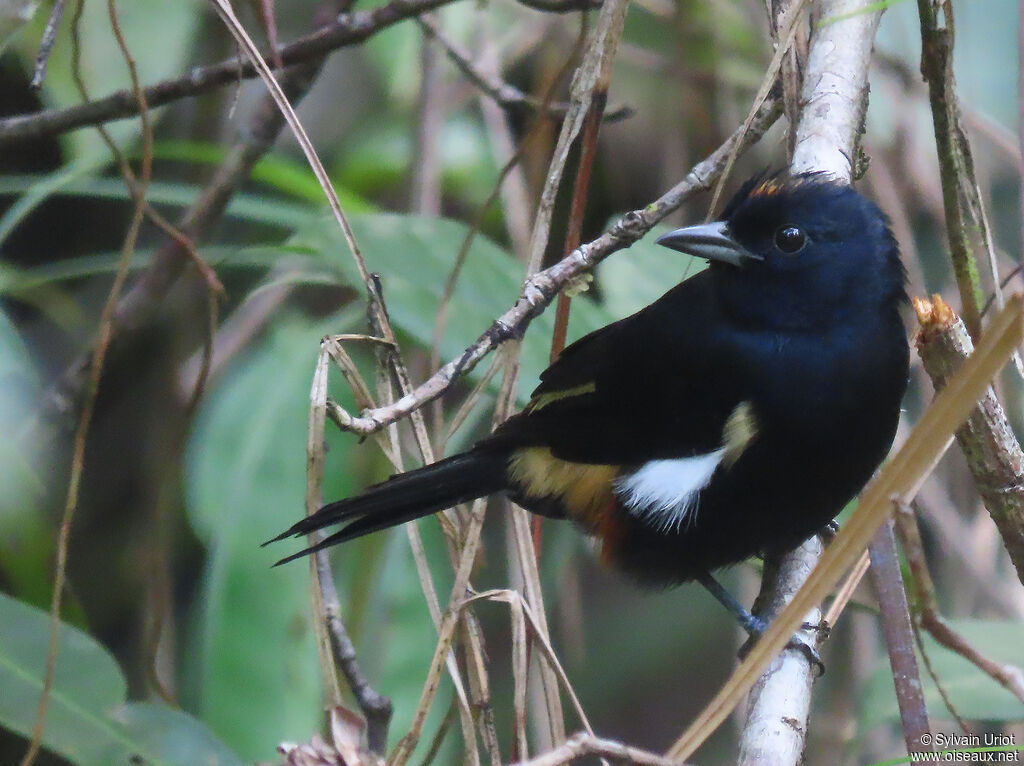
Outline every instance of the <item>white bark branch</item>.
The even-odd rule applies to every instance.
[[[848,183],[853,177],[866,106],[868,66],[881,11],[871,11],[869,0],[823,0],[818,7],[820,20],[814,30],[802,92],[803,112],[798,123],[791,172],[823,172]],[[792,649],[784,650],[752,689],[748,700],[747,719],[741,735],[739,764],[787,766],[801,763],[806,742],[811,690],[816,669],[804,654]],[[781,558],[778,577],[763,583],[759,601],[768,604],[772,616],[791,600],[815,566],[824,548],[816,536],[794,551]],[[813,630],[797,634],[810,646],[817,648],[821,632]],[[822,619],[819,608],[804,618],[808,624],[816,624]]]

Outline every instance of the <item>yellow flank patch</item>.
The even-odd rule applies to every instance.
[[[592,381],[571,388],[544,393],[534,397],[527,405],[526,411],[531,412],[535,412],[552,403],[561,400],[596,392],[596,383]]]
[[[747,400],[737,405],[727,419],[723,429],[723,444],[725,451],[721,461],[727,466],[733,465],[758,433],[758,425],[752,404]]]
[[[527,496],[537,498],[554,498],[562,501],[570,517],[592,528],[596,527],[614,499],[612,484],[621,467],[613,465],[576,463],[559,459],[553,456],[549,448],[542,447],[530,447],[513,452],[509,465],[509,478]]]

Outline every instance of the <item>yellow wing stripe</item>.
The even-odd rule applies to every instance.
[[[723,446],[725,450],[721,462],[727,467],[733,465],[757,435],[759,427],[751,402],[745,401],[736,406],[726,421],[723,430]]]
[[[526,408],[526,412],[534,412],[539,410],[548,405],[561,400],[596,392],[596,383],[592,381],[581,385],[565,389],[548,392],[535,396],[528,404]]]

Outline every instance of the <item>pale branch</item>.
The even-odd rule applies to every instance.
[[[59,30],[65,5],[65,0],[55,0],[42,34],[34,71],[30,86],[35,89],[41,88],[45,77],[51,52]]]
[[[791,168],[793,172],[823,171],[846,182],[858,177],[858,157],[867,104],[868,74],[875,34],[882,12],[875,3],[863,0],[833,0],[817,4],[817,22],[809,52],[801,97],[803,108],[802,117],[795,129],[794,153]]]
[[[802,760],[807,736],[807,725],[814,674],[813,664],[804,652],[788,646],[771,663],[750,690],[746,715],[739,737],[738,766],[799,764]],[[755,605],[755,614],[770,623],[793,598],[817,564],[823,549],[822,541],[816,536],[806,541],[797,549],[782,556],[766,557],[762,588]],[[794,638],[816,651],[826,632],[819,606],[804,616],[804,624]]]
[[[681,762],[611,740],[599,738],[583,731],[574,735],[553,750],[529,760],[520,762],[513,766],[562,766],[588,756],[596,756],[608,759],[614,763],[635,766],[681,766]]]
[[[338,49],[359,44],[375,34],[402,21],[450,3],[455,0],[394,0],[373,10],[340,14],[331,22],[285,46],[278,48],[276,52],[285,66],[319,61],[324,56]],[[0,146],[18,141],[61,133],[83,127],[138,115],[138,106],[132,91],[125,89],[87,103],[63,109],[53,109],[27,115],[19,115],[0,120]],[[256,67],[244,56],[211,65],[196,67],[183,77],[163,81],[142,90],[150,109],[184,98],[199,95],[243,79],[251,79],[257,76]]]
[[[867,72],[880,13],[869,0],[824,0],[815,6],[819,18],[832,22],[814,25],[800,99],[803,107],[798,124],[790,128],[795,131],[791,172],[821,171],[848,183],[853,176],[860,131],[866,108]],[[795,764],[802,762],[815,667],[805,655],[784,650],[752,689],[741,739],[741,763]],[[818,563],[824,548],[814,537],[795,550],[780,557],[775,578],[767,568],[757,601],[783,605],[793,601]],[[823,637],[819,631],[803,632],[804,639],[814,648]],[[821,619],[818,606],[803,620],[813,623]],[[788,8],[789,15],[798,9]]]
[[[514,305],[497,318],[487,330],[457,358],[442,366],[434,375],[391,405],[368,410],[357,417],[349,415],[341,418],[347,430],[360,435],[371,434],[411,413],[445,393],[455,380],[471,371],[481,359],[507,341],[522,336],[530,322],[544,310],[560,291],[582,273],[591,269],[611,254],[632,245],[659,222],[699,191],[707,190],[723,168],[736,142],[741,141],[744,146],[754,142],[773,124],[781,112],[780,100],[773,98],[763,104],[750,130],[744,137],[739,129],[707,158],[693,167],[682,181],[661,197],[643,208],[629,212],[598,238],[582,245],[556,264],[535,274],[525,281],[522,293]]]
[[[997,528],[1020,580],[1024,583],[1024,452],[993,389],[989,388],[967,420],[957,431],[956,437],[983,502]],[[942,388],[950,376],[973,351],[974,346],[963,321],[936,295],[932,301],[917,299],[914,304],[921,327],[916,344],[924,366],[936,389]]]

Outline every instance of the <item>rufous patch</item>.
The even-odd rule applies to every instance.
[[[537,498],[555,498],[561,500],[569,517],[592,529],[596,529],[605,506],[614,501],[613,482],[621,467],[613,465],[576,463],[559,459],[553,456],[550,449],[543,447],[532,447],[517,450],[509,460],[509,477],[525,496]]]

